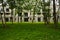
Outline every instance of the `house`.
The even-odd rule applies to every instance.
[[[12,18],[13,20],[13,22],[33,22],[31,21],[35,22],[44,22],[43,18],[44,18],[42,9],[41,8],[40,12],[36,13],[33,15],[34,12],[33,9],[29,10],[23,10],[22,13],[17,14],[19,13],[15,14],[15,9],[13,9],[13,13],[11,13],[11,9],[9,9],[9,4],[8,4],[4,7],[5,13],[5,18],[6,22],[11,22]],[[50,6],[51,12],[50,10],[51,15],[50,22],[53,22],[53,1],[51,0],[50,2]],[[4,19],[4,15],[2,5],[0,2],[0,15],[3,15],[2,16],[3,21]],[[56,1],[56,12],[58,16],[59,16],[58,13],[57,13],[59,8],[59,4],[57,0]],[[0,17],[0,22],[1,20],[1,16]],[[59,21],[60,21],[60,17],[59,17]],[[34,19],[34,21],[32,20]],[[12,14],[13,14],[13,15],[12,16]],[[34,17],[34,18],[33,18],[33,17]]]

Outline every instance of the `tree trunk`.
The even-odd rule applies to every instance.
[[[43,5],[44,3],[43,8],[43,12],[44,20],[45,24],[47,24],[46,20],[47,22],[47,18],[45,8],[45,0],[43,0]]]
[[[36,4],[34,6],[34,10],[33,17],[32,24],[34,22],[35,18],[35,12],[36,8],[35,10],[37,4],[37,0],[36,0]]]
[[[6,22],[5,18],[6,19],[4,7],[3,8],[4,18],[4,24],[6,28]]]
[[[34,10],[32,22],[33,23],[35,19],[35,8],[34,6]]]
[[[60,16],[60,0],[59,1],[59,7],[58,12],[58,16],[57,21],[60,17],[59,14]]]
[[[57,21],[56,10],[55,0],[53,0],[53,16],[54,24],[56,27],[58,22]]]
[[[19,22],[19,12],[18,14],[18,24]]]
[[[2,20],[4,27],[5,29],[6,25],[5,16],[5,12],[3,4],[3,0],[2,0],[2,4],[3,12],[4,18],[3,16],[4,20],[5,21]]]
[[[18,12],[18,22],[19,24],[19,21],[22,22],[22,15],[19,15],[21,12],[22,14],[22,8],[20,12]],[[19,19],[20,16],[20,20]]]
[[[21,16],[20,20],[21,19],[20,23],[21,21],[22,23],[22,15]],[[22,12],[22,7],[21,9],[21,14]]]
[[[47,24],[51,23],[50,22],[50,0],[49,0],[48,4],[49,2],[48,9],[47,20]]]
[[[1,15],[2,27],[4,27],[3,18],[1,12],[0,13]]]
[[[13,25],[13,9],[11,9],[11,21]]]

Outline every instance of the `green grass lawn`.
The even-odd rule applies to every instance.
[[[18,23],[20,24],[16,24],[10,25],[12,24],[7,24],[7,28],[2,28],[0,23],[0,40],[60,40],[60,29],[57,29],[53,27],[53,24],[47,25],[47,26],[43,24],[39,23]],[[60,26],[60,25],[59,24],[59,26]]]

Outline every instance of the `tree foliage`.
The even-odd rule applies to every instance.
[[[15,0],[7,0],[8,4],[9,4],[9,8],[12,9],[14,9],[16,6]]]

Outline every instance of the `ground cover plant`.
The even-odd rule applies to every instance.
[[[11,23],[7,23],[7,28],[5,28],[1,27],[1,23],[0,26],[0,40],[60,40],[60,29],[58,28],[56,28],[52,25],[54,24],[46,25],[42,24],[44,23],[21,23],[17,24],[19,23],[15,23],[12,25]],[[60,26],[59,24],[58,26]]]

